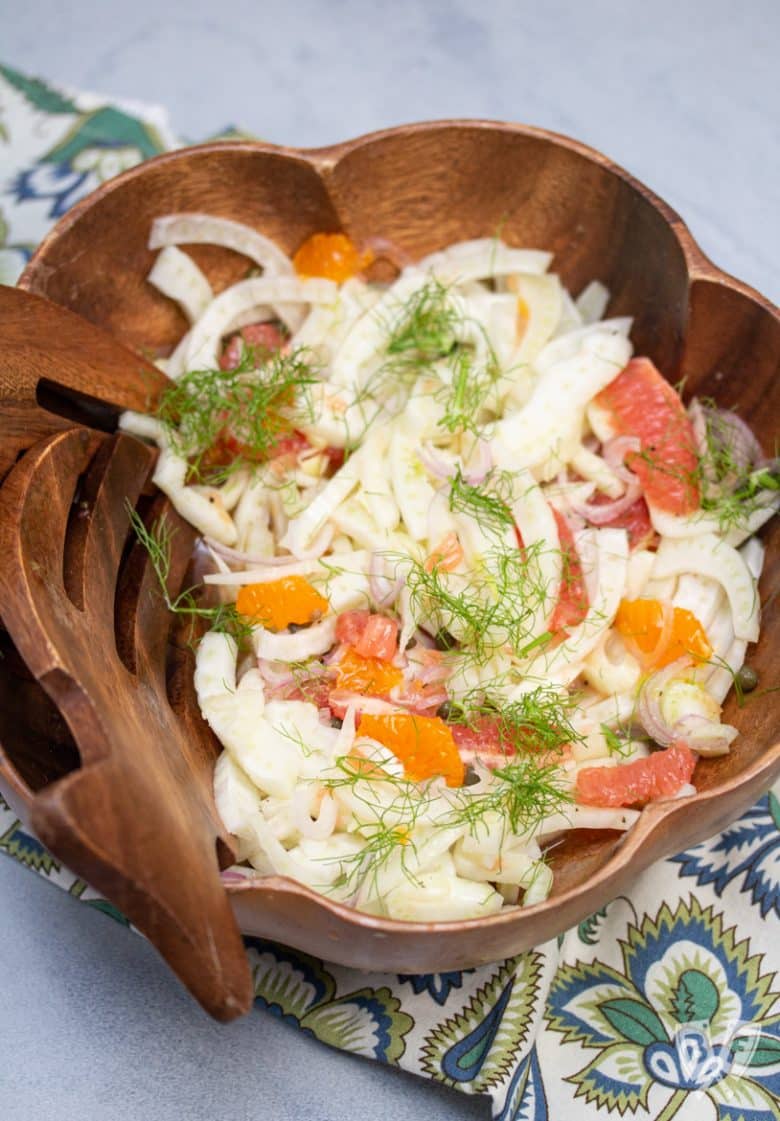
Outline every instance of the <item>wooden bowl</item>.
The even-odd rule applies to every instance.
[[[22,277],[21,286],[85,317],[140,354],[165,353],[187,327],[177,308],[144,281],[155,256],[146,246],[153,218],[173,211],[198,211],[239,220],[269,235],[290,253],[313,231],[343,229],[358,243],[372,236],[390,239],[414,259],[457,240],[497,233],[510,244],[553,251],[553,268],[574,293],[596,277],[612,291],[609,315],[633,315],[635,352],[649,355],[672,382],[684,379],[686,392],[714,398],[720,406],[737,409],[770,452],[780,411],[780,320],[775,309],[757,293],[718,270],[706,259],[675,212],[604,156],[574,141],[540,130],[508,124],[470,121],[406,126],[324,149],[304,151],[251,142],[216,143],[160,156],[110,181],[62,218],[37,251]],[[776,742],[780,693],[769,693],[741,708],[730,698],[724,716],[741,731],[730,755],[698,763],[695,796],[648,806],[628,836],[575,832],[551,854],[555,877],[551,898],[540,904],[479,920],[449,923],[406,923],[365,916],[282,877],[226,887],[242,931],[274,939],[335,962],[364,969],[415,972],[459,969],[497,960],[552,938],[630,886],[648,864],[713,834],[748,808],[780,772],[780,743]],[[764,684],[775,681],[780,649],[780,603],[775,595],[780,573],[780,530],[776,521],[764,534],[768,549],[761,589],[765,605],[761,639],[749,658]],[[247,260],[226,250],[196,246],[191,252],[218,290],[243,275]]]

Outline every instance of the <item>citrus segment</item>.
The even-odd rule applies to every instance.
[[[631,641],[645,668],[659,668],[687,655],[699,661],[707,661],[712,656],[712,647],[701,624],[694,614],[687,609],[666,605],[655,599],[624,600],[620,602],[614,625],[623,637]]]
[[[337,640],[352,646],[361,657],[391,661],[396,654],[399,625],[397,621],[388,617],[363,610],[342,613],[337,622],[336,633]]]
[[[576,801],[582,804],[606,807],[644,805],[649,802],[675,794],[691,779],[696,763],[696,756],[684,743],[678,742],[669,747],[642,758],[613,767],[590,767],[578,771],[575,792]]]
[[[581,623],[587,615],[589,604],[580,559],[576,549],[572,532],[564,517],[553,507],[553,511],[558,529],[560,549],[563,556],[563,568],[558,600],[549,622],[549,630],[554,634],[558,634]]]
[[[404,675],[400,669],[381,659],[363,656],[351,647],[345,653],[337,666],[337,688],[364,695],[387,695],[391,689],[402,684]]]
[[[621,435],[637,436],[641,442],[641,452],[626,456],[626,464],[640,479],[646,499],[650,505],[675,515],[689,514],[699,508],[698,459],[692,426],[680,397],[648,358],[633,358],[619,375],[596,397],[596,403],[608,411],[615,427]]]
[[[438,717],[426,717],[404,713],[393,713],[384,715],[362,714],[358,730],[360,735],[368,737],[386,746],[403,763],[405,776],[412,781],[417,782],[443,775],[448,786],[462,786],[464,778],[464,767],[450,727]]]
[[[369,266],[373,260],[373,255],[369,250],[361,253],[351,240],[343,233],[314,233],[302,244],[294,255],[293,262],[297,275],[304,277],[322,277],[341,283],[351,278]]]
[[[274,631],[283,630],[291,624],[307,625],[326,612],[329,605],[327,600],[302,576],[289,576],[273,581],[242,586],[238,594],[236,606],[239,613]]]
[[[626,509],[615,515],[608,521],[600,523],[600,528],[608,528],[623,529],[627,531],[630,551],[646,548],[652,544],[655,538],[655,532],[650,519],[648,507],[644,498],[640,497]],[[607,496],[597,494],[590,501],[593,506],[605,505],[611,501]]]

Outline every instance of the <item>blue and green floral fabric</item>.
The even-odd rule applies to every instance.
[[[652,1121],[765,1121],[780,1118],[780,985],[774,969],[780,960],[780,803],[772,792],[722,834],[648,870],[637,879],[630,897],[619,897],[557,940],[487,968],[422,976],[358,973],[255,938],[246,939],[258,1007],[329,1045],[409,1070],[466,1092],[491,1095],[495,1117],[505,1121],[568,1121],[629,1116]],[[147,106],[110,104],[90,95],[68,94],[0,65],[0,282],[13,283],[47,228],[73,204],[110,176],[176,144],[163,113]],[[127,923],[117,909],[62,866],[30,835],[0,798],[0,849],[87,904]]]

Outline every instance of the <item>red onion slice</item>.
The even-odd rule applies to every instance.
[[[235,885],[244,883],[256,879],[256,872],[252,869],[241,870],[231,867],[220,872],[220,878],[223,883]]]
[[[456,470],[456,464],[449,462],[439,454],[433,446],[425,442],[421,442],[418,451],[418,458],[425,468],[436,478],[442,480],[454,477]]]
[[[705,406],[703,410],[710,424],[710,437],[727,447],[733,458],[736,470],[740,472],[764,460],[763,451],[757,439],[745,421],[735,413],[729,410],[709,408]]]
[[[273,668],[273,664],[269,661],[265,659],[259,659],[257,664],[259,671],[265,682],[275,689],[287,686],[294,682],[294,675],[288,670],[281,671]]]
[[[398,705],[402,705],[407,711],[421,714],[437,710],[449,698],[445,689],[433,689],[427,692],[419,691],[409,687],[409,683],[405,683],[399,686],[394,686],[388,694],[390,699]]]
[[[637,477],[624,465],[625,455],[632,453],[638,453],[642,451],[641,440],[635,436],[618,436],[606,442],[602,449],[602,455],[605,461],[612,471],[623,481],[629,484]]]
[[[329,698],[330,705],[332,710],[341,708],[348,709],[351,705],[356,713],[368,713],[374,715],[396,713],[400,710],[398,704],[392,704],[377,697],[361,695],[345,689],[336,689],[331,691]]]
[[[371,556],[369,568],[369,588],[372,599],[378,608],[385,608],[394,603],[404,584],[403,576],[391,578],[381,571],[383,560],[381,553],[373,552]]]
[[[476,444],[477,455],[476,462],[470,464],[468,471],[462,468],[463,477],[469,485],[478,485],[483,482],[492,469],[493,465],[493,458],[489,443],[485,440],[480,438]]]
[[[673,727],[675,738],[683,740],[688,747],[702,755],[709,757],[728,754],[731,744],[738,734],[736,729],[729,725],[723,725],[700,714],[690,713],[680,718]]]
[[[325,665],[329,667],[339,663],[348,649],[348,644],[340,643],[333,647],[328,653],[323,656],[322,660]]]
[[[432,652],[426,649],[415,648],[407,652],[407,659],[404,676],[407,681],[415,681],[424,685],[445,681],[450,675],[452,666],[441,657],[435,658],[431,656]]]
[[[218,555],[230,562],[258,567],[278,568],[282,569],[288,565],[296,564],[302,561],[317,560],[323,555],[331,543],[335,534],[333,526],[326,525],[314,539],[310,549],[302,552],[297,556],[261,556],[249,554],[223,545],[210,537],[204,537],[205,543]]]
[[[645,730],[655,742],[664,747],[669,746],[675,739],[680,738],[674,730],[663,718],[660,707],[661,694],[668,683],[690,667],[693,663],[691,658],[685,656],[675,661],[648,677],[639,693],[637,711],[639,720]]]
[[[688,407],[688,415],[691,422],[697,453],[702,461],[701,465],[705,476],[710,482],[716,481],[712,464],[707,462],[706,456],[707,448],[707,419],[704,408],[698,398],[693,398]]]
[[[732,489],[744,473],[754,466],[765,462],[763,451],[757,439],[745,421],[732,411],[704,406],[698,399],[693,399],[688,410],[704,477],[717,491],[723,492]],[[731,469],[719,477],[713,452],[728,453],[723,455],[723,463],[729,462]]]
[[[608,523],[631,507],[641,496],[642,488],[638,479],[629,472],[625,473],[631,476],[627,483],[625,492],[619,499],[603,504],[596,504],[589,502],[582,502],[570,501],[570,509],[574,514],[586,519],[591,525],[604,525]]]
[[[487,441],[480,439],[477,445],[477,455],[476,462],[472,463],[467,470],[461,459],[457,458],[452,462],[446,459],[437,449],[427,442],[421,442],[418,452],[418,457],[425,468],[436,478],[442,480],[454,478],[458,471],[464,481],[471,485],[478,485],[482,483],[492,469],[493,461],[491,450]]]

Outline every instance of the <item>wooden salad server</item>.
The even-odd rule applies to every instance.
[[[0,287],[0,616],[4,629],[0,669],[0,787],[48,850],[112,901],[142,931],[204,1008],[218,1019],[229,1020],[249,1010],[253,996],[251,975],[239,930],[218,873],[233,860],[230,842],[214,806],[210,779],[218,745],[200,716],[192,682],[192,657],[185,634],[172,632],[146,552],[132,535],[128,510],[135,506],[148,525],[163,513],[174,528],[169,590],[178,591],[193,553],[194,533],[148,485],[157,452],[130,436],[108,434],[120,409],[146,409],[167,381],[156,368],[77,315],[21,290]]]

